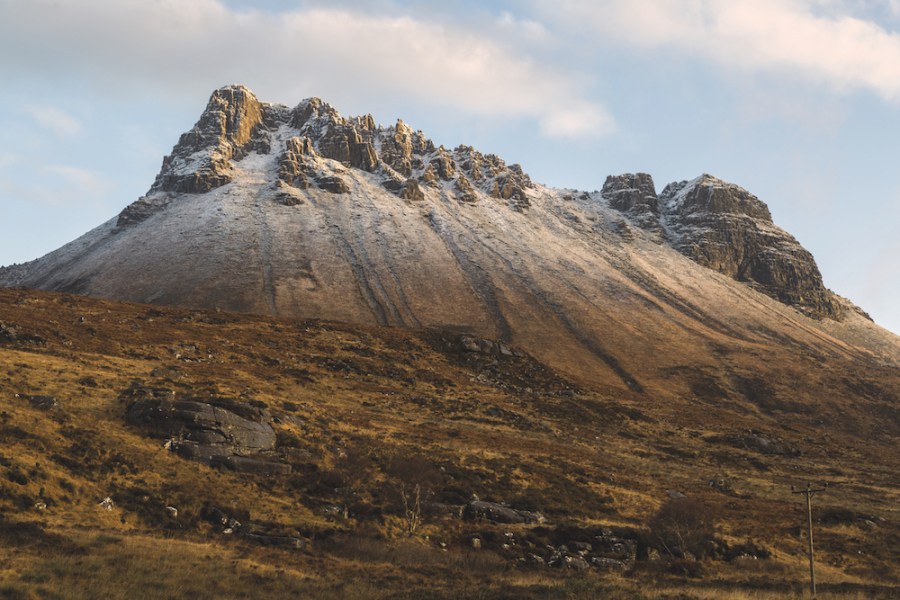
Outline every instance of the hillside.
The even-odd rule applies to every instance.
[[[512,346],[444,330],[388,328],[121,303],[30,290],[0,289],[0,432],[0,597],[252,597],[295,594],[324,598],[473,597],[748,597],[781,597],[800,592],[806,576],[804,510],[790,485],[828,482],[828,491],[814,498],[819,588],[827,596],[893,597],[900,586],[897,401],[900,385],[897,368],[832,344],[813,346],[733,337],[716,345],[713,364],[707,347],[686,343],[667,361],[638,361],[631,372],[636,381],[666,380],[668,393],[622,391],[618,373],[582,379],[559,373]],[[700,562],[671,563],[652,535],[651,518],[670,497],[684,495],[715,522]],[[422,521],[411,527],[410,509],[419,485]],[[200,406],[216,412],[215,424],[200,430]],[[643,340],[635,335],[619,352],[639,354]],[[501,503],[518,517],[489,512],[487,502]],[[197,421],[175,423],[187,410]]]

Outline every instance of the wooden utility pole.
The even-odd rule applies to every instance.
[[[816,598],[816,590],[814,564],[814,554],[812,521],[811,502],[811,497],[814,493],[823,492],[827,487],[827,483],[821,489],[813,489],[810,483],[807,483],[806,489],[796,490],[791,486],[792,494],[805,494],[808,520],[808,551],[809,557],[810,587],[812,598]]]

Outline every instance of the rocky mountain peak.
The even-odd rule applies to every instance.
[[[262,105],[254,94],[244,86],[234,85],[221,88],[213,93],[201,119],[200,128],[205,121],[209,121],[220,137],[225,137],[237,147],[244,146],[250,139],[254,128],[262,122]]]
[[[667,184],[659,198],[661,221],[673,247],[700,264],[751,285],[766,294],[794,307],[815,318],[831,318],[840,320],[845,315],[845,308],[823,284],[822,277],[813,257],[793,236],[773,224],[771,214],[765,203],[741,187],[705,174],[691,181]]]
[[[400,119],[391,127],[378,126],[371,115],[344,118],[331,106],[316,96],[305,99],[292,109],[282,105],[262,103],[244,86],[232,85],[215,90],[196,125],[181,137],[170,155],[165,158],[161,170],[148,194],[124,209],[117,220],[118,228],[134,225],[163,209],[180,194],[203,194],[232,182],[242,160],[252,153],[262,156],[275,155],[278,165],[278,202],[289,205],[302,203],[298,192],[314,187],[332,193],[348,193],[350,189],[342,172],[349,168],[373,174],[385,188],[404,200],[418,201],[426,199],[421,186],[444,190],[466,204],[478,202],[480,192],[489,197],[507,202],[512,210],[523,211],[531,205],[526,192],[534,186],[519,165],[509,165],[494,155],[484,155],[468,146],[460,146],[454,150],[438,147],[420,131],[415,131]]]
[[[668,184],[661,194],[665,204],[665,211],[669,214],[677,213],[683,215],[706,213],[742,215],[772,224],[772,217],[767,205],[752,194],[737,185],[726,182],[708,174],[704,174],[691,181],[684,181]]]
[[[229,85],[214,91],[199,119],[192,129],[181,136],[172,153],[164,158],[162,167],[147,195],[127,207],[119,214],[118,225],[122,227],[140,222],[167,205],[176,193],[204,193],[228,183],[233,179],[233,160],[239,160],[252,150],[268,151],[268,140],[262,133],[267,120],[272,122],[271,107],[260,102],[250,90],[240,85]]]
[[[612,208],[622,212],[634,224],[668,242],[677,250],[698,263],[758,289],[764,293],[813,317],[841,319],[846,311],[843,303],[824,287],[819,270],[811,254],[801,246],[793,236],[774,225],[771,214],[766,204],[745,189],[707,174],[688,180],[668,184],[657,197],[651,175],[642,173],[629,174],[607,177],[601,194]]]

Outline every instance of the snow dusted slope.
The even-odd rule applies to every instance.
[[[703,363],[714,369],[717,353],[727,353],[730,344],[792,344],[826,358],[830,356],[900,363],[900,341],[821,288],[821,278],[810,287],[842,322],[812,319],[777,299],[779,294],[734,281],[740,277],[759,287],[751,269],[709,269],[683,255],[685,248],[702,247],[704,238],[691,238],[691,233],[716,227],[692,219],[698,212],[678,212],[689,192],[707,180],[678,185],[660,206],[648,176],[633,177],[593,194],[534,185],[520,168],[463,146],[449,152],[403,124],[377,128],[370,117],[346,119],[316,98],[292,108],[261,103],[247,89],[235,85],[216,91],[196,127],[179,141],[150,191],[113,220],[43,258],[0,275],[0,283],[93,295],[108,298],[397,326],[453,328],[519,345],[551,365],[579,376],[610,382],[633,394],[665,386],[664,374],[649,380],[644,367],[653,363],[661,374],[682,364],[684,351],[704,348]],[[729,224],[727,236],[705,238],[720,245],[738,236]],[[806,272],[799,268],[791,271],[793,279]]]

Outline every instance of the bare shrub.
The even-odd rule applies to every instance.
[[[388,467],[387,474],[395,481],[397,503],[406,525],[407,531],[410,535],[414,534],[422,522],[423,512],[425,504],[436,492],[442,480],[441,473],[433,464],[423,457],[418,455],[410,456],[395,456],[391,461]]]
[[[690,498],[669,498],[651,518],[648,524],[650,531],[650,542],[660,550],[674,559],[693,558],[702,558],[708,554],[714,535],[714,521],[708,510],[702,503]]]

